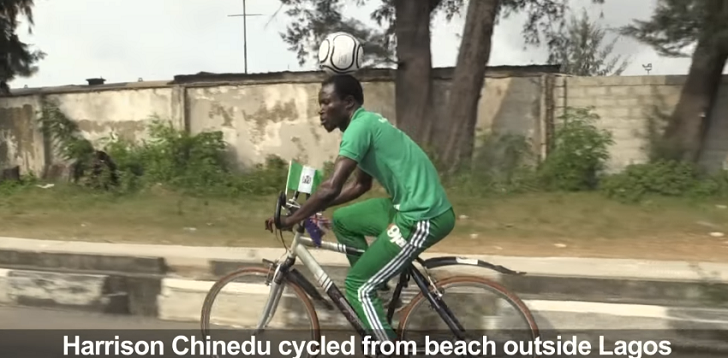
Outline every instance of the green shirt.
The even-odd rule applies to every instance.
[[[451,206],[440,180],[436,169],[424,151],[406,134],[392,125],[387,119],[378,114],[359,108],[353,115],[351,122],[344,132],[338,155],[349,158],[357,162],[360,169],[378,181],[392,198],[394,208],[407,218],[414,220],[427,220],[446,212]]]

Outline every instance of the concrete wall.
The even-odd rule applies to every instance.
[[[650,127],[654,125],[659,129],[663,129],[665,124],[664,117],[670,115],[680,97],[680,93],[686,76],[617,76],[613,77],[558,77],[554,83],[555,116],[562,115],[564,107],[594,107],[594,112],[600,116],[599,127],[609,130],[612,134],[615,142],[611,149],[611,157],[608,164],[609,171],[618,171],[630,164],[642,163],[646,161],[649,147],[649,137]],[[712,124],[702,161],[708,167],[714,169],[728,169],[728,76],[724,76],[715,106],[712,111]]]
[[[45,173],[48,166],[59,163],[60,159],[45,144],[35,122],[43,101],[54,101],[66,116],[77,122],[82,135],[101,148],[103,140],[113,134],[138,141],[148,138],[146,128],[154,116],[170,120],[176,128],[185,128],[194,134],[219,129],[230,146],[230,151],[242,168],[263,162],[268,155],[275,154],[287,160],[295,158],[316,166],[334,158],[342,135],[338,131],[327,133],[318,123],[318,89],[323,78],[321,73],[281,73],[237,78],[233,75],[194,76],[178,76],[173,82],[151,82],[16,90],[14,97],[0,98],[0,132],[3,144],[0,158],[6,165],[20,165],[24,172]],[[478,127],[486,130],[504,128],[528,135],[538,134],[543,91],[540,77],[547,72],[553,72],[553,68],[533,66],[525,68],[505,68],[488,71],[488,84],[482,89],[478,118]],[[378,70],[360,74],[366,95],[365,108],[384,114],[396,125],[393,72]],[[445,107],[452,68],[435,71],[435,108],[444,119],[441,124],[448,125]],[[29,132],[26,126],[31,126],[35,132]]]
[[[100,146],[103,138],[113,134],[136,140],[147,139],[146,127],[154,115],[169,120],[175,127],[197,133],[210,130],[222,131],[232,153],[242,168],[263,162],[268,155],[275,154],[287,159],[297,158],[318,167],[335,156],[341,133],[327,133],[318,125],[317,102],[319,83],[323,78],[321,73],[276,73],[257,75],[206,75],[176,76],[174,81],[149,82],[14,90],[14,97],[0,98],[0,166],[20,165],[23,171],[42,175],[59,160],[39,131],[36,121],[43,100],[56,101],[64,114],[78,123],[83,136]],[[668,114],[677,101],[684,76],[643,76],[582,78],[554,75],[551,67],[530,66],[489,69],[478,110],[477,129],[521,134],[529,138],[537,151],[543,153],[554,118],[560,114],[565,106],[578,107],[594,106],[601,119],[599,125],[611,131],[616,142],[611,151],[610,170],[618,170],[629,164],[645,161],[645,129],[655,110]],[[396,124],[393,71],[377,70],[360,74],[366,94],[365,107],[383,114]],[[725,165],[728,148],[728,80],[725,80],[714,113],[715,128],[711,133],[704,161],[714,167]],[[434,107],[442,120],[438,123],[444,127],[449,125],[445,108],[453,69],[437,69],[435,73]]]
[[[222,130],[225,138],[234,148],[238,161],[245,166],[261,162],[270,154],[276,154],[286,159],[298,157],[303,161],[318,165],[334,158],[341,136],[339,130],[329,134],[319,125],[318,106],[319,82],[309,83],[285,83],[242,85],[229,85],[187,89],[187,101],[190,129],[194,133],[207,130]],[[477,127],[483,129],[507,130],[530,136],[536,134],[540,111],[538,106],[541,94],[539,78],[492,78],[481,92],[482,100],[479,107]],[[394,83],[387,81],[373,81],[363,83],[365,94],[365,108],[379,112],[396,124],[394,93]],[[435,108],[440,111],[442,118],[447,118],[444,109],[449,88],[449,82],[441,80],[435,82]]]

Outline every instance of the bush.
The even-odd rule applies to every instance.
[[[709,176],[692,163],[659,159],[650,163],[630,165],[624,171],[609,176],[603,179],[600,188],[607,196],[625,202],[636,202],[642,200],[645,196],[655,195],[673,197],[687,197],[700,198],[725,192],[726,182],[723,173],[713,176]]]
[[[231,173],[227,158],[226,145],[220,132],[204,132],[194,135],[174,129],[170,122],[166,123],[159,119],[154,119],[149,127],[150,140],[140,144],[135,143],[115,137],[110,138],[104,149],[114,160],[121,178],[121,182],[124,190],[132,190],[159,183],[165,184],[171,188],[187,190],[196,193],[207,193],[217,191],[230,185]]]
[[[62,158],[71,162],[75,179],[91,188],[110,190],[118,194],[129,193],[159,185],[191,195],[215,195],[226,196],[242,194],[269,194],[278,192],[285,183],[288,167],[287,162],[275,156],[268,157],[265,163],[244,171],[238,170],[237,165],[232,159],[221,131],[202,132],[193,135],[183,130],[176,130],[170,122],[153,117],[148,127],[150,140],[137,143],[112,135],[106,138],[102,150],[97,149],[81,135],[75,122],[65,116],[55,103],[45,102],[39,120],[43,131],[57,148]]]
[[[170,123],[155,118],[149,128],[150,140],[141,144],[137,144],[118,138],[110,138],[105,149],[116,162],[121,179],[120,191],[125,192],[162,184],[172,189],[195,195],[271,194],[280,191],[285,183],[289,163],[276,156],[267,157],[265,163],[256,165],[246,172],[238,171],[220,131],[204,132],[193,135],[184,131],[174,129]]]
[[[453,178],[448,178],[447,183],[453,189],[471,195],[478,195],[531,192],[548,190],[567,191],[593,190],[597,188],[600,175],[609,156],[609,146],[613,143],[610,132],[597,128],[594,123],[600,118],[588,109],[577,109],[567,108],[554,132],[554,145],[548,157],[540,164],[536,163],[531,143],[524,137],[510,134],[491,134],[481,137],[482,145],[476,149],[470,170]]]
[[[446,183],[451,188],[460,192],[472,195],[482,195],[512,193],[533,190],[533,163],[534,157],[531,144],[524,136],[506,133],[487,133],[480,134],[478,140],[482,144],[475,148],[472,160],[467,170],[461,170],[452,178],[447,178]]]
[[[594,124],[600,117],[590,112],[590,109],[577,109],[567,108],[564,114],[560,117],[561,121],[555,131],[553,148],[538,169],[538,179],[544,189],[570,191],[593,190],[598,186],[598,181],[606,161],[609,157],[609,146],[613,144],[611,133],[605,130],[597,128]]]

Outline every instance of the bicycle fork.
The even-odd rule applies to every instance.
[[[264,307],[262,316],[258,323],[255,333],[261,332],[270,322],[274,316],[281,298],[285,285],[282,284],[283,278],[283,274],[281,270],[282,265],[278,265],[271,262],[271,266],[275,265],[276,267],[272,274],[269,274],[265,282],[270,285],[270,291]]]

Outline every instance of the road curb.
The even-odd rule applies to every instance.
[[[119,244],[0,238],[0,302],[29,302],[25,297],[20,300],[11,297],[17,289],[7,285],[20,279],[7,277],[16,271],[39,271],[62,275],[58,280],[78,280],[89,275],[105,277],[104,294],[126,303],[126,308],[98,306],[94,309],[150,316],[159,315],[158,303],[164,279],[185,279],[212,281],[241,267],[262,267],[262,259],[275,260],[281,258],[282,248],[228,248],[190,247],[169,245]],[[572,301],[659,305],[666,306],[675,304],[686,307],[728,308],[728,264],[708,263],[666,262],[615,259],[539,258],[471,255],[461,262],[472,262],[477,259],[528,273],[524,276],[500,275],[494,271],[479,267],[463,265],[430,270],[437,277],[459,274],[472,274],[498,281],[523,299],[530,300]],[[341,287],[348,269],[348,262],[345,256],[337,253],[313,249],[311,253],[325,269],[335,283]],[[316,281],[298,260],[296,268],[315,285]],[[423,258],[448,255],[440,253],[427,253]],[[57,301],[54,297],[49,304]]]

